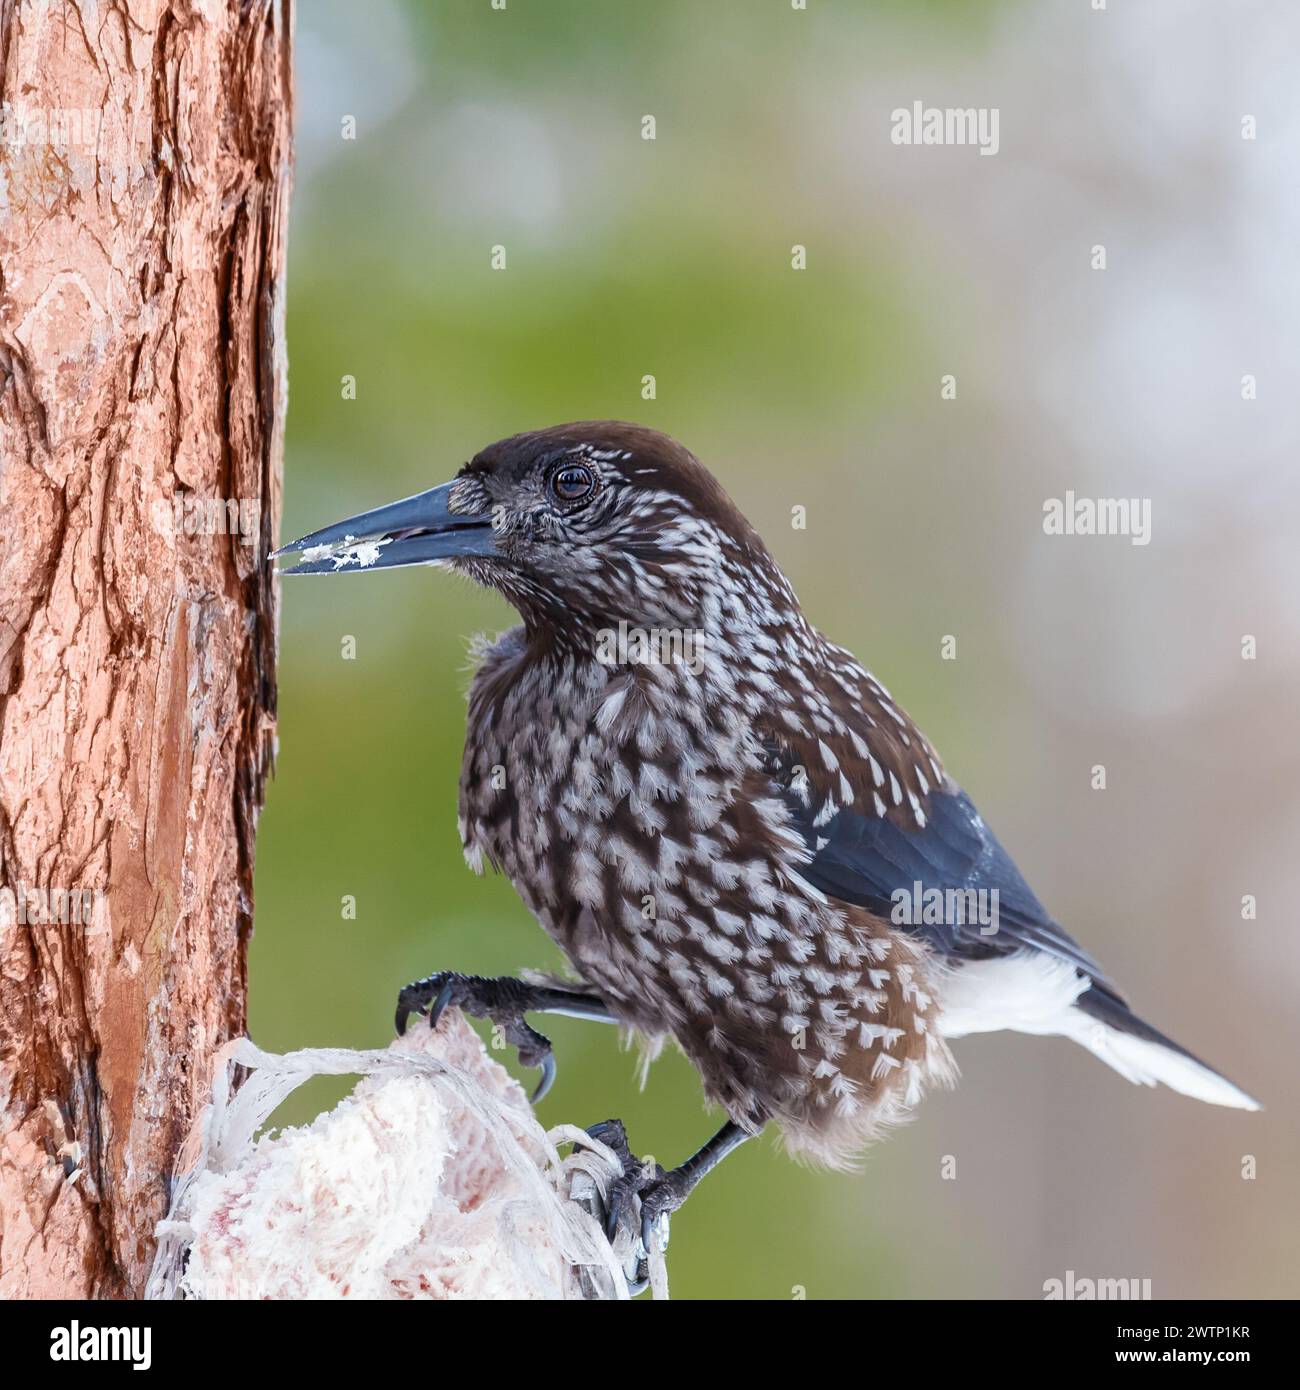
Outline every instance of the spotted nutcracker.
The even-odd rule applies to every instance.
[[[1002,1029],[1071,1037],[1128,1079],[1230,1107],[1259,1108],[1251,1097],[1135,1015],[1100,966],[1051,917],[935,751],[878,679],[813,627],[766,546],[710,473],[671,437],[633,424],[597,420],[514,435],[483,450],[451,482],[320,530],[284,548],[301,561],[291,573],[317,574],[443,564],[501,592],[523,623],[481,650],[471,691],[460,790],[460,828],[469,865],[502,869],[576,972],[576,981],[488,979],[442,971],[401,991],[398,1031],[415,1011],[436,1020],[449,1003],[498,1023],[548,1089],[555,1070],[549,1043],[523,1014],[553,1012],[615,1023],[636,1031],[652,1055],[671,1036],[700,1072],[707,1097],[727,1112],[727,1124],[693,1157],[669,1173],[626,1157],[629,1192],[640,1197],[643,1239],[731,1149],[772,1121],[792,1151],[840,1167],[934,1086],[955,1080],[951,1038]],[[625,1146],[617,1121],[593,1132]]]

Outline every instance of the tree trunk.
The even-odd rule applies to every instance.
[[[243,1031],[255,826],[274,747],[276,600],[266,561],[278,523],[284,403],[283,279],[291,152],[291,0],[0,1],[0,518],[0,1297],[135,1297],[142,1291],[178,1148],[206,1095],[216,1049]]]

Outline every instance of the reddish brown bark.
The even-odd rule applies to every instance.
[[[265,562],[278,521],[284,400],[282,291],[291,145],[290,0],[108,0],[102,4],[0,2],[0,93],[6,106],[0,168],[0,570],[0,1296],[136,1296],[142,1290],[177,1148],[206,1092],[214,1050],[244,1027],[254,828],[273,749],[275,598]],[[94,894],[91,924],[39,919],[76,916],[64,893]],[[182,512],[176,528],[175,498],[217,504]]]

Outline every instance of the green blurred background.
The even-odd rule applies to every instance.
[[[793,1166],[770,1138],[739,1152],[675,1221],[670,1270],[675,1297],[1037,1296],[1054,1276],[1151,1277],[1157,1297],[1300,1294],[1293,1237],[1300,1140],[1294,1115],[1297,864],[1296,270],[1295,97],[1268,57],[1298,26],[1284,5],[1180,4],[865,3],[773,0],[508,0],[352,4],[312,0],[297,7],[298,173],[290,244],[285,538],[446,479],[483,444],[518,430],[575,418],[630,417],[676,434],[715,471],[784,564],[814,621],[870,664],[929,734],[1048,903],[1128,986],[1143,1012],[1271,1104],[1250,1117],[1131,1087],[1064,1041],[997,1036],[957,1044],[966,1081],[866,1157],[862,1174],[827,1176]],[[559,960],[503,878],[477,879],[461,861],[455,816],[468,635],[513,624],[503,602],[450,577],[412,571],[283,584],[279,759],[259,837],[250,1026],[264,1048],[384,1045],[398,986],[441,967],[499,974]],[[635,1146],[672,1164],[713,1129],[689,1066],[667,1053],[642,1093],[611,1029],[548,1019],[561,1067],[543,1122],[625,1119]],[[1064,492],[1153,498],[1153,544],[1044,537],[1041,503]],[[889,112],[915,102],[1000,109],[1000,152],[892,146]],[[347,1089],[317,1082],[279,1117],[300,1123]],[[1247,406],[1237,386],[1246,371],[1267,383]],[[1240,140],[1240,113],[1260,116],[1259,140]],[[1240,660],[1240,634],[1258,634],[1260,660]],[[1258,895],[1259,919],[1241,920],[1244,893]],[[1108,790],[1091,790],[1093,764],[1107,764]]]

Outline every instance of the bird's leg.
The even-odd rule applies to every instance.
[[[401,989],[395,1019],[397,1034],[404,1035],[410,1015],[428,1013],[431,1028],[436,1026],[447,1005],[453,1005],[472,1017],[489,1019],[517,1049],[521,1064],[540,1068],[542,1074],[531,1099],[535,1104],[545,1096],[555,1079],[556,1066],[550,1040],[529,1025],[523,1017],[526,1012],[549,1012],[611,1023],[617,1022],[602,999],[594,994],[504,977],[488,978],[442,971]]]
[[[677,1167],[666,1172],[657,1162],[639,1160],[631,1153],[622,1121],[610,1120],[591,1127],[587,1132],[615,1151],[623,1165],[623,1176],[613,1184],[607,1198],[606,1235],[612,1242],[621,1222],[629,1216],[633,1197],[639,1197],[641,1237],[644,1248],[649,1253],[655,1226],[660,1226],[660,1249],[667,1249],[668,1217],[682,1206],[699,1181],[735,1149],[757,1132],[729,1121],[695,1154]]]

